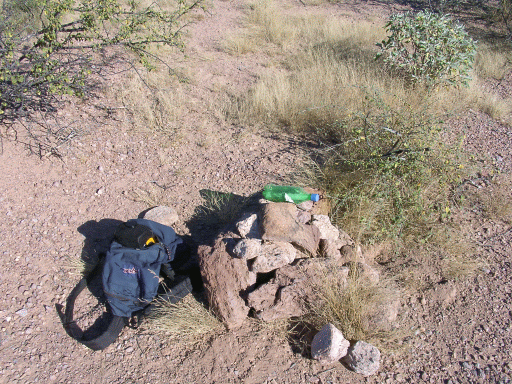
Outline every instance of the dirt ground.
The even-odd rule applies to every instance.
[[[3,140],[1,153],[0,220],[0,383],[263,383],[507,383],[512,381],[512,278],[511,265],[512,227],[501,221],[484,220],[471,212],[454,218],[481,245],[480,255],[488,263],[476,276],[452,282],[434,281],[431,288],[423,294],[405,299],[400,312],[400,325],[408,334],[398,351],[383,351],[380,372],[368,379],[352,372],[339,363],[322,365],[268,329],[262,329],[250,321],[240,330],[222,333],[210,341],[192,348],[173,343],[163,335],[146,330],[125,329],[117,342],[100,352],[94,352],[77,343],[66,334],[59,316],[59,310],[79,278],[67,268],[69,258],[78,259],[86,243],[102,245],[110,236],[115,222],[136,217],[149,206],[133,196],[149,191],[150,197],[176,208],[181,218],[175,231],[200,243],[200,231],[209,228],[191,228],[190,223],[196,208],[202,204],[200,190],[206,189],[248,196],[270,182],[279,182],[284,175],[298,165],[301,157],[308,149],[305,143],[293,138],[230,124],[208,109],[220,83],[238,93],[252,84],[264,64],[253,55],[231,56],[219,49],[223,36],[240,28],[246,1],[213,1],[205,18],[191,26],[187,54],[194,62],[194,83],[187,86],[187,95],[194,103],[179,131],[181,137],[163,143],[161,135],[133,131],[120,120],[109,121],[61,148],[62,158],[28,156],[25,147]],[[481,114],[471,112],[451,124],[453,129],[466,132],[466,147],[478,155],[487,154],[505,172],[512,170],[512,142],[510,129]],[[391,9],[364,2],[329,6],[331,14],[365,16],[376,10],[386,14]],[[289,12],[305,12],[301,1],[283,1]],[[425,267],[425,273],[435,277],[435,261]],[[66,110],[72,114],[85,107],[69,105]],[[84,299],[83,305],[94,305],[94,298]],[[482,183],[481,188],[493,187]]]

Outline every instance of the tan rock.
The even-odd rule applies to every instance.
[[[259,255],[254,260],[251,267],[251,271],[259,273],[266,273],[272,271],[289,264],[295,260],[298,251],[290,243],[282,242],[266,242],[261,245]]]
[[[179,221],[179,217],[177,213],[173,208],[166,206],[158,206],[148,210],[144,215],[144,219],[150,220],[168,226],[172,226]]]
[[[288,242],[304,250],[310,255],[315,256],[318,250],[319,240],[319,231],[317,227],[311,225],[300,223],[296,220],[297,216],[297,208],[294,204],[288,203],[270,203],[262,205],[261,220],[262,239],[269,241]]]
[[[261,286],[257,289],[253,291],[248,294],[247,302],[249,306],[257,311],[261,311],[269,308],[274,305],[276,299],[276,295],[280,285],[273,283],[268,283]]]
[[[337,240],[339,239],[339,230],[335,226],[331,224],[329,217],[326,215],[312,215],[312,224],[318,228],[320,232],[320,239]]]

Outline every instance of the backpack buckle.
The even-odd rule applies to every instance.
[[[127,320],[126,324],[128,327],[133,329],[137,329],[140,325],[142,323],[143,311],[136,311],[138,312],[134,312],[130,318],[127,318]]]

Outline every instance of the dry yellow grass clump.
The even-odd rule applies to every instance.
[[[187,344],[192,344],[203,341],[207,338],[224,329],[222,323],[209,311],[191,293],[179,302],[174,304],[161,298],[155,299],[156,308],[150,313],[148,327],[152,330],[160,331],[167,334],[172,338],[180,342]]]
[[[317,304],[312,307],[308,320],[317,328],[321,328],[325,323],[331,323],[341,330],[347,340],[376,340],[389,338],[395,331],[386,318],[390,309],[399,302],[399,291],[395,283],[391,280],[382,276],[376,280],[358,271],[357,263],[353,263],[348,279],[335,270],[324,269],[324,278],[315,288],[315,294],[318,299]]]

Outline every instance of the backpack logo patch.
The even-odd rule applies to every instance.
[[[125,267],[122,269],[123,273],[131,275],[136,275],[138,271],[134,266],[130,266],[132,267]]]

